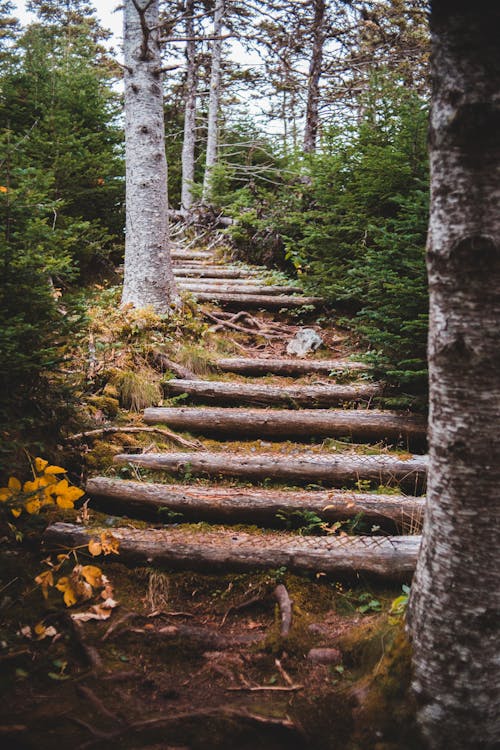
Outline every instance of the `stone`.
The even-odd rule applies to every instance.
[[[290,341],[287,346],[286,352],[290,355],[295,355],[299,357],[306,356],[308,353],[316,351],[324,343],[322,338],[314,329],[308,328],[301,328]]]

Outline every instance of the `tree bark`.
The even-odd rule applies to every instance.
[[[350,401],[366,401],[382,393],[383,387],[377,384],[355,385],[343,385],[283,386],[261,385],[256,383],[173,379],[164,383],[163,387],[166,395],[179,395],[185,393],[197,400],[227,403],[234,402],[259,405],[322,407],[337,405]]]
[[[185,98],[184,119],[184,129],[181,162],[182,166],[181,191],[181,211],[188,215],[193,202],[192,191],[195,175],[196,116],[197,82],[196,47],[194,24],[193,16],[195,0],[185,0],[186,23],[185,28],[187,41],[185,50],[186,60]]]
[[[430,137],[431,151],[431,210],[428,252],[430,295],[430,453],[429,486],[423,545],[410,601],[409,622],[414,648],[414,685],[419,705],[419,720],[431,750],[490,750],[500,747],[500,671],[498,629],[500,610],[500,576],[497,557],[500,544],[498,490],[500,483],[500,444],[498,433],[500,414],[500,171],[500,59],[498,47],[499,3],[434,0],[431,11],[433,90]]]
[[[158,0],[126,0],[124,6],[125,109],[126,193],[126,227],[124,277],[122,303],[141,308],[151,305],[157,313],[164,314],[181,304],[173,275],[169,253],[167,182],[167,167],[164,142],[163,96],[160,49],[158,39]]]
[[[289,359],[264,359],[242,358],[223,358],[216,361],[218,368],[222,371],[255,376],[273,374],[287,376],[303,375],[311,373],[321,373],[327,376],[330,372],[341,371],[351,371],[366,370],[367,366],[360,362],[353,362],[346,360],[311,360]]]
[[[213,168],[217,160],[218,134],[218,122],[221,88],[222,66],[222,32],[226,0],[215,0],[213,35],[214,37],[211,49],[211,73],[207,130],[207,141],[205,171],[202,192],[202,199],[205,204],[208,200],[211,188],[211,179]]]
[[[119,560],[133,565],[164,566],[176,569],[190,569],[222,571],[285,567],[294,572],[322,572],[330,575],[351,577],[364,573],[396,581],[409,580],[414,570],[421,537],[414,535],[387,537],[353,537],[349,536],[305,537],[273,532],[252,534],[231,530],[203,531],[182,528],[164,529],[137,529],[114,527],[111,534],[119,541]],[[110,529],[86,529],[70,523],[56,523],[47,528],[44,539],[45,547],[85,545],[93,537]]]
[[[304,153],[313,153],[316,149],[316,144],[319,121],[319,82],[322,72],[322,68],[324,37],[324,21],[326,5],[325,0],[313,0],[314,12],[314,18],[312,28],[312,33],[313,37],[311,57],[308,78],[307,99],[306,118],[303,147]]]
[[[148,424],[164,423],[174,430],[200,432],[207,435],[257,437],[276,439],[286,439],[294,437],[349,437],[356,441],[369,441],[376,442],[380,440],[409,443],[421,448],[425,447],[426,429],[426,422],[419,417],[398,414],[394,412],[362,409],[358,410],[325,409],[301,410],[216,407],[153,407],[144,409],[144,421]]]
[[[293,522],[301,512],[313,513],[326,522],[344,521],[360,514],[374,523],[396,525],[401,532],[420,528],[425,499],[402,495],[386,495],[333,491],[320,491],[280,490],[263,488],[205,487],[190,485],[168,485],[98,477],[88,479],[85,490],[93,499],[92,507],[103,508],[109,512],[162,521],[161,507],[182,514],[182,521],[203,521],[227,523],[239,523],[250,522],[278,526],[277,513]]]
[[[367,481],[377,485],[399,485],[408,492],[418,494],[424,489],[427,467],[426,456],[412,456],[408,458],[401,458],[388,455],[368,455],[346,454],[335,456],[322,454],[282,455],[265,454],[245,455],[223,452],[171,452],[158,454],[119,454],[114,457],[114,463],[182,474],[229,476],[262,481],[269,479],[305,484],[321,482],[331,486],[343,487],[356,485],[360,481]]]

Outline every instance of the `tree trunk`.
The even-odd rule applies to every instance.
[[[300,513],[306,512],[313,513],[326,522],[344,521],[360,514],[371,522],[395,524],[401,532],[420,528],[425,499],[401,495],[384,495],[334,491],[317,491],[283,490],[256,488],[199,487],[191,485],[169,485],[94,477],[86,482],[86,492],[93,498],[92,507],[104,508],[108,512],[161,521],[169,519],[161,514],[160,509],[167,509],[181,514],[183,521],[203,521],[227,523],[240,523],[249,522],[276,526],[278,522],[277,514],[286,519],[299,520]]]
[[[289,536],[285,533],[266,533],[252,534],[231,530],[203,531],[183,528],[163,529],[137,529],[114,527],[111,534],[119,541],[119,560],[133,565],[164,566],[171,568],[221,571],[236,570],[244,571],[262,568],[276,568],[285,567],[291,571],[304,572],[322,572],[329,575],[354,577],[360,573],[366,573],[397,581],[408,580],[414,569],[421,537],[414,535],[387,537],[359,537],[341,536],[315,537]],[[45,544],[50,547],[86,545],[90,539],[109,529],[86,529],[70,523],[55,523],[45,531]]]
[[[167,183],[167,169],[164,141],[163,92],[161,69],[162,65],[158,37],[158,0],[142,4],[133,0],[126,0],[124,6],[125,106],[126,190],[126,225],[124,278],[122,303],[141,308],[151,305],[159,314],[166,314],[173,306],[179,306],[180,300],[172,271],[169,253]]]
[[[337,405],[350,401],[366,401],[382,393],[382,387],[376,384],[356,385],[342,385],[285,386],[261,385],[257,383],[195,380],[181,379],[172,379],[164,383],[163,387],[167,396],[186,394],[198,400],[226,403],[243,403],[257,405],[268,405],[294,407],[321,407]]]
[[[311,360],[289,359],[225,358],[220,358],[216,363],[219,370],[247,375],[261,376],[271,374],[286,376],[304,375],[311,373],[321,373],[326,376],[331,372],[340,371],[351,371],[366,370],[367,366],[360,362],[352,362],[348,360]]]
[[[215,0],[213,35],[214,37],[211,50],[211,73],[207,130],[207,141],[205,171],[203,183],[202,198],[204,202],[208,201],[210,192],[212,171],[217,159],[218,135],[218,122],[221,88],[222,60],[222,41],[221,37],[225,12],[225,0]]]
[[[276,439],[286,439],[294,437],[349,437],[356,441],[373,441],[386,440],[397,442],[411,443],[419,447],[425,446],[426,424],[422,418],[388,412],[362,409],[358,410],[324,409],[300,410],[215,407],[151,407],[144,410],[144,419],[147,424],[166,423],[170,428],[185,431],[200,432],[207,435],[257,437]]]
[[[316,149],[316,143],[319,121],[319,82],[322,70],[323,49],[324,39],[324,20],[326,4],[324,0],[313,0],[314,10],[314,17],[312,29],[313,35],[312,51],[311,56],[308,79],[307,103],[303,150],[307,153],[313,153]]]
[[[223,452],[173,452],[157,454],[119,454],[114,457],[114,462],[119,465],[129,465],[173,473],[201,475],[229,476],[252,480],[274,479],[307,484],[322,482],[330,486],[340,487],[357,485],[361,481],[371,482],[375,485],[399,485],[409,492],[419,495],[425,484],[427,461],[425,456],[413,456],[406,458],[388,455],[366,455],[346,454],[335,456],[324,454],[281,455],[265,454],[245,455]]]
[[[500,485],[500,442],[498,432],[500,417],[500,182],[499,108],[500,104],[500,58],[498,46],[499,3],[434,0],[431,15],[434,89],[431,116],[431,210],[428,255],[430,291],[430,476],[423,545],[411,597],[409,623],[413,640],[415,689],[419,705],[419,720],[431,750],[490,750],[500,747],[500,669],[498,630],[500,602],[498,489]]]
[[[195,174],[196,115],[197,81],[196,50],[195,32],[193,16],[194,10],[194,0],[185,0],[186,25],[185,27],[187,40],[186,45],[186,73],[185,88],[186,94],[184,116],[184,131],[182,153],[181,211],[185,214],[189,213],[193,202],[192,191]]]

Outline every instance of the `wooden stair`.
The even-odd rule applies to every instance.
[[[382,443],[421,452],[425,446],[425,421],[418,417],[369,408],[373,398],[381,395],[384,387],[378,383],[342,381],[357,378],[367,369],[365,364],[345,357],[322,359],[314,355],[303,359],[271,356],[219,358],[215,364],[220,373],[233,373],[239,381],[175,378],[165,384],[165,396],[188,398],[192,406],[149,408],[144,413],[145,423],[166,423],[170,428],[219,438],[208,450],[171,450],[158,453],[122,453],[114,457],[115,468],[136,480],[95,476],[87,481],[87,490],[97,507],[122,517],[149,519],[154,525],[143,530],[114,523],[112,533],[120,542],[120,559],[129,564],[220,571],[283,567],[296,572],[355,577],[362,573],[399,581],[411,579],[421,538],[412,532],[421,525],[424,499],[417,496],[426,488],[427,456],[389,451]],[[296,285],[277,284],[265,269],[228,263],[206,251],[176,251],[172,254],[173,266],[180,288],[192,293],[200,303],[208,302],[238,310],[279,310],[322,305],[321,298],[303,295]],[[48,528],[45,541],[48,546],[85,544],[90,531],[77,525],[58,523]],[[338,529],[360,517],[381,528],[377,535],[349,536]],[[324,536],[302,536],[291,531],[275,531],[277,526],[311,519]],[[311,438],[366,441],[375,445],[361,450],[347,442],[311,449]],[[269,374],[296,379],[294,384],[252,382]],[[259,524],[263,530],[235,531],[234,524]],[[283,442],[258,446],[244,442],[254,438]],[[198,521],[225,525],[211,528],[186,526]],[[315,376],[329,379],[313,385],[300,379]],[[289,442],[291,438],[304,441],[295,445]],[[234,447],[230,439],[244,440]],[[154,473],[159,474],[159,481],[150,481]]]

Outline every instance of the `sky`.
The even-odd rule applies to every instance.
[[[103,26],[113,32],[113,39],[109,41],[112,46],[118,47],[122,37],[122,14],[121,10],[114,12],[113,11],[120,6],[119,0],[91,0],[92,3],[96,10],[96,14]],[[24,23],[28,22],[30,19],[25,10],[25,4],[24,0],[13,0],[17,7],[16,16]]]

